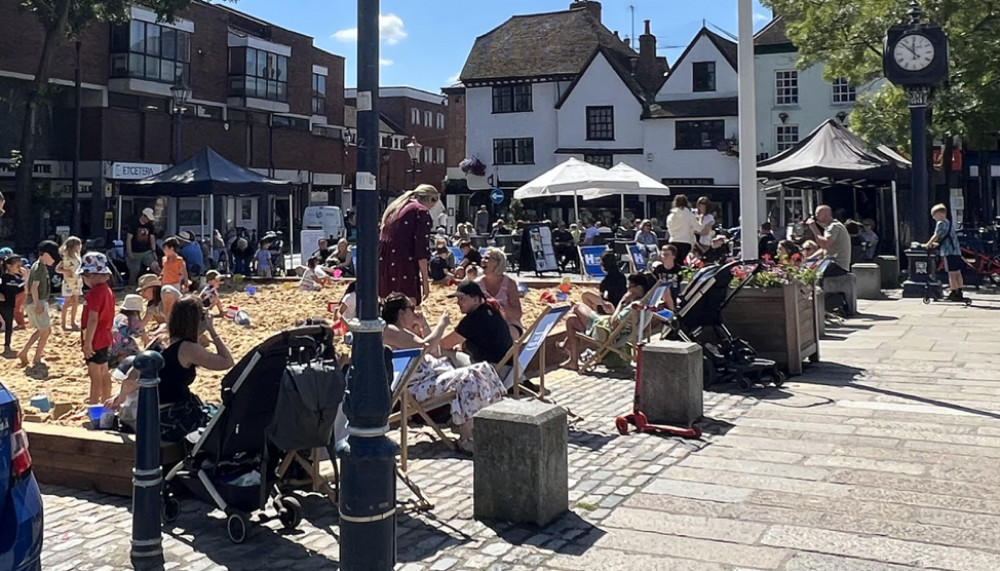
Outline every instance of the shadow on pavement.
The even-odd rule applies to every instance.
[[[485,525],[493,529],[502,540],[515,546],[528,545],[555,553],[579,556],[591,548],[606,532],[583,519],[573,511],[569,511],[546,526],[541,527],[525,524],[514,524],[496,521],[483,521]]]
[[[421,512],[397,512],[397,562],[415,562],[432,558],[434,554],[469,543],[473,538],[466,532],[461,530],[431,511]]]

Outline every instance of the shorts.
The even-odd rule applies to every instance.
[[[85,361],[88,364],[92,364],[105,365],[109,363],[110,359],[110,354],[109,347],[106,347],[95,351],[93,355],[89,358],[86,358]]]
[[[42,330],[51,328],[51,318],[49,314],[49,306],[48,302],[41,302],[43,310],[41,314],[35,314],[35,303],[25,305],[25,313],[29,323],[34,329]]]
[[[62,297],[67,298],[73,296],[78,296],[78,297],[82,295],[82,281],[77,281],[74,283],[68,283],[64,280],[61,287],[61,293]]]
[[[962,271],[964,265],[964,261],[960,255],[945,255],[945,263],[947,271],[952,272]]]

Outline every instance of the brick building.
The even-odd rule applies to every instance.
[[[129,21],[119,24],[94,24],[80,37],[82,77],[81,186],[84,237],[113,234],[122,220],[127,225],[142,207],[155,206],[158,224],[171,233],[200,219],[202,208],[201,199],[124,200],[121,211],[116,213],[118,185],[154,174],[208,146],[238,164],[298,185],[294,198],[297,214],[309,203],[339,204],[344,176],[344,58],[315,48],[312,38],[272,25],[222,5],[194,2],[171,23],[158,22],[155,13],[133,6]],[[41,108],[35,170],[36,206],[30,215],[38,217],[39,235],[50,234],[69,222],[75,103],[73,84],[76,58],[73,43],[66,43],[55,53],[50,94]],[[25,99],[29,93],[43,39],[43,29],[33,16],[19,11],[15,2],[0,3],[0,19],[6,32],[0,35],[0,147],[0,156],[7,157],[18,147]],[[278,226],[287,228],[288,198],[216,198],[217,227],[241,226],[257,230]],[[8,217],[0,220],[0,242],[11,239],[13,209],[14,174],[10,159],[0,159],[0,187],[7,196]],[[175,125],[170,87],[180,78],[191,88],[191,97],[181,112],[180,158],[174,156]]]

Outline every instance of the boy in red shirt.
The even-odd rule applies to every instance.
[[[99,404],[111,397],[111,378],[108,366],[109,358],[109,350],[112,343],[112,330],[115,311],[115,297],[109,285],[111,273],[106,256],[96,252],[88,252],[83,258],[78,272],[90,290],[84,297],[84,306],[82,318],[82,349],[91,382],[88,404]]]

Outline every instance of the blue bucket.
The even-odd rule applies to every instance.
[[[92,429],[102,429],[102,417],[105,417],[109,413],[113,413],[113,411],[102,405],[90,405],[88,408],[88,415]]]

